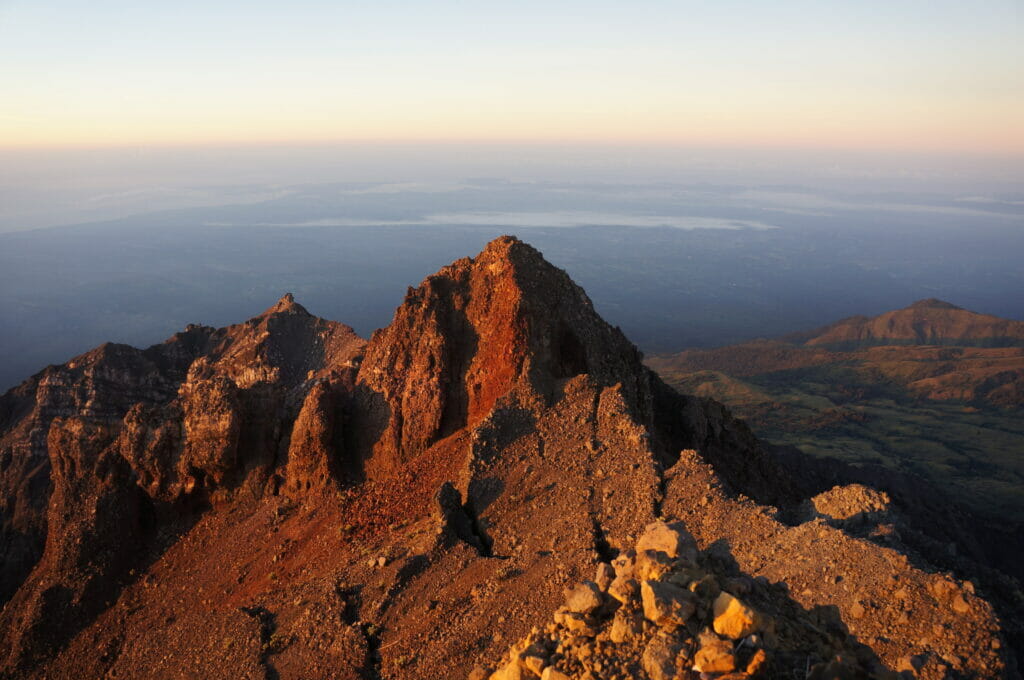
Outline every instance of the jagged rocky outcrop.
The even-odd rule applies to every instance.
[[[263,315],[224,330],[195,327],[148,351],[110,346],[43,372],[2,398],[3,557],[17,568],[3,576],[11,598],[0,616],[1,672],[11,677],[297,677],[384,678],[465,677],[477,664],[490,664],[563,601],[563,588],[595,572],[610,578],[635,554],[657,553],[670,532],[637,541],[644,527],[662,518],[682,518],[690,532],[666,552],[709,573],[773,582],[794,611],[809,607],[815,626],[835,627],[864,647],[880,678],[911,654],[940,655],[952,674],[999,678],[1011,665],[992,608],[966,586],[942,576],[942,599],[932,596],[930,567],[817,519],[790,527],[777,517],[796,514],[805,495],[788,470],[719,404],[674,393],[643,365],[636,347],[599,317],[583,291],[527,244],[503,236],[474,258],[457,261],[410,290],[390,325],[364,343],[348,327],[312,317],[288,295]],[[829,651],[808,646],[806,664],[829,663]],[[907,593],[898,609],[882,597],[895,583]],[[577,595],[600,600],[610,583]],[[647,590],[670,592],[654,577]]]
[[[733,680],[798,676],[815,679],[896,676],[881,665],[871,650],[840,627],[824,625],[818,613],[803,611],[780,585],[739,575],[712,550],[697,552],[693,538],[680,521],[670,524],[659,521],[648,525],[634,547],[610,562],[598,563],[594,578],[565,590],[565,603],[554,612],[554,621],[541,628],[534,627],[526,638],[514,644],[492,673],[488,666],[478,666],[468,675],[471,680],[504,680],[539,677],[543,680],[566,680],[587,677],[643,677],[660,680],[718,677]],[[916,672],[931,664],[925,675],[942,677],[943,660],[924,655],[900,659],[899,668]]]
[[[491,413],[499,399],[513,395],[541,408],[557,398],[559,381],[585,374],[600,385],[619,384],[644,417],[649,417],[649,396],[643,389],[648,376],[640,367],[638,350],[618,331],[599,319],[585,293],[565,273],[542,260],[532,248],[516,239],[506,238],[495,241],[475,259],[463,258],[426,279],[420,287],[410,290],[390,325],[372,336],[357,380],[366,395],[367,411],[381,414],[380,435],[374,442],[367,464],[370,468],[391,469],[419,455],[437,441],[463,429],[476,426]]]
[[[4,599],[18,592],[0,616],[0,625],[10,646],[9,667],[22,669],[62,644],[107,604],[110,596],[132,568],[142,564],[149,541],[140,524],[153,514],[174,515],[184,500],[208,502],[211,495],[229,496],[246,475],[262,483],[274,468],[278,442],[289,433],[296,402],[314,375],[352,371],[346,364],[360,352],[362,342],[348,327],[312,317],[288,295],[266,312],[244,324],[223,329],[193,326],[162,344],[143,350],[120,345],[104,345],[61,366],[52,366],[3,397],[6,428],[0,441],[4,467],[0,488],[3,517]],[[266,444],[254,445],[253,439],[268,440],[276,447],[268,452]]]

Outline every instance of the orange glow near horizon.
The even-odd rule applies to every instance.
[[[69,148],[73,147],[431,142],[646,144],[942,152],[1024,155],[1024,45],[1019,34],[1019,9],[1003,2],[983,12],[945,1],[914,8],[873,1],[847,6],[834,4],[679,6],[667,4],[644,8],[570,3],[556,8],[529,0],[513,8],[454,6],[381,8],[303,0],[294,8],[255,7],[229,2],[216,6],[185,0],[172,13],[119,1],[98,8],[59,0],[44,5],[14,0],[0,11],[0,148]]]
[[[937,119],[897,120],[863,116],[808,115],[806,119],[795,118],[801,112],[771,112],[753,120],[723,113],[682,112],[672,115],[649,114],[617,118],[570,111],[518,116],[513,120],[460,114],[425,116],[415,121],[394,118],[353,121],[346,125],[307,118],[293,121],[252,119],[234,122],[231,115],[207,116],[189,121],[151,117],[136,120],[64,121],[0,122],[0,148],[31,149],[148,146],[212,146],[359,143],[492,143],[701,146],[752,148],[783,148],[975,153],[998,155],[1024,155],[1024,125],[1007,112],[989,112],[983,116]]]

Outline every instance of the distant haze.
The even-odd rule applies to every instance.
[[[739,202],[773,205],[780,210],[811,212],[833,209],[846,199],[833,194],[859,194],[877,203],[893,202],[895,194],[948,198],[963,210],[991,210],[993,205],[1022,199],[1024,188],[1024,156],[785,149],[745,149],[660,145],[461,143],[365,143],[349,144],[160,147],[0,150],[0,232],[124,217],[158,210],[262,202],[294,193],[296,185],[346,183],[348,193],[368,192],[382,195],[421,191],[455,193],[469,181],[476,185],[506,182],[633,183],[638,199],[631,208],[633,218],[651,224],[651,213],[643,208],[643,193],[657,199],[686,187],[732,188]],[[538,206],[524,203],[507,206],[519,212],[538,213]],[[444,213],[464,212],[466,207],[456,200],[445,207]],[[495,206],[483,205],[477,212],[495,212]],[[330,215],[337,220],[353,219],[354,215]],[[833,192],[825,198],[818,191]]]
[[[669,351],[800,330],[851,314],[883,312],[929,296],[1001,316],[1022,317],[1024,230],[1024,53],[1020,3],[1013,0],[866,2],[515,2],[201,2],[151,3],[6,0],[0,3],[0,320],[0,385],[10,385],[40,368],[107,340],[149,345],[193,321],[219,325],[243,320],[291,289],[313,311],[351,324],[364,334],[385,323],[406,286],[507,231],[535,244],[586,287],[598,308],[646,351]]]
[[[365,335],[386,324],[406,288],[454,259],[473,255],[491,238],[511,231],[532,244],[584,286],[600,312],[647,352],[671,351],[806,330],[855,314],[875,314],[931,297],[1003,317],[1023,318],[1024,195],[1011,183],[930,176],[813,178],[805,171],[789,170],[807,184],[757,182],[759,169],[732,172],[708,167],[706,180],[642,180],[625,170],[617,183],[612,172],[589,172],[552,165],[547,174],[574,179],[451,178],[441,165],[433,178],[391,182],[352,181],[291,184],[203,185],[203,171],[157,195],[126,179],[124,193],[100,193],[93,187],[62,208],[74,215],[82,195],[96,217],[106,210],[110,219],[62,227],[27,229],[25,219],[7,215],[11,230],[0,235],[0,387],[9,386],[43,367],[110,340],[148,346],[193,322],[219,326],[245,320],[290,291],[314,313],[347,323]],[[41,199],[34,220],[55,220],[55,204]]]

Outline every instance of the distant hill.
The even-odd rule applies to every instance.
[[[859,464],[870,463],[921,474],[995,518],[1024,521],[1024,333],[1024,323],[972,312],[943,301],[931,299],[873,317],[852,317],[813,331],[712,349],[691,350],[648,358],[647,363],[675,388],[719,400],[748,422],[758,435],[776,443],[794,445],[809,453]]]
[[[797,333],[784,337],[787,341],[808,346],[820,346],[845,349],[875,345],[904,344],[1000,347],[1005,346],[1024,346],[1024,322],[1004,319],[994,316],[973,312],[941,300],[932,298],[918,301],[903,309],[887,312],[874,317],[855,316],[807,333]]]
[[[855,367],[859,382],[874,388],[884,384],[899,387],[915,397],[938,401],[956,401],[978,406],[1013,408],[1024,406],[1024,323],[972,312],[938,299],[921,300],[906,308],[871,317],[855,316],[813,331],[791,334],[777,340],[759,340],[711,349],[688,350],[676,354],[651,357],[647,363],[669,379],[686,383],[693,390],[693,381],[686,375],[701,371],[713,371],[739,378],[833,366]]]

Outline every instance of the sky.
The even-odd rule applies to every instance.
[[[0,0],[0,149],[37,149],[361,142],[416,143],[458,142],[701,145],[736,148],[864,149],[1024,157],[1024,4],[1017,0],[931,0],[747,2],[474,1],[282,2],[186,0],[164,3],[117,0]]]

